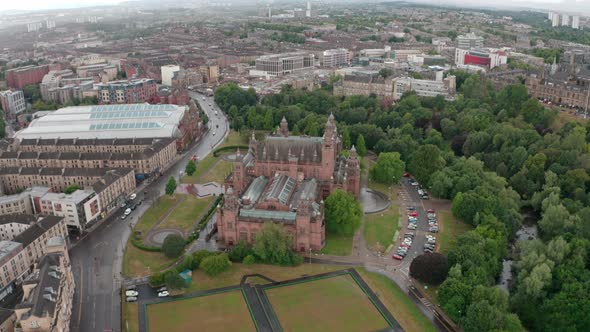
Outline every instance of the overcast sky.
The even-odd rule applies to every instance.
[[[116,4],[125,0],[1,0],[3,8],[1,10],[15,9],[24,10],[70,8],[74,8],[98,5],[105,5]],[[567,2],[570,6],[574,3],[589,3],[590,0],[515,0],[495,0],[493,1],[485,0],[422,0],[422,1],[418,0],[417,2],[426,2],[443,4],[447,3],[471,5],[475,5],[484,4],[488,6],[495,4],[500,5],[508,5],[506,4],[518,5],[518,3],[523,3],[530,2],[548,4],[554,4],[563,2]],[[326,3],[334,1],[335,0],[327,0]],[[371,2],[380,2],[373,0],[368,0]],[[358,2],[362,2],[364,0],[357,0]],[[575,8],[567,8],[571,10]],[[302,3],[306,1],[301,0]]]

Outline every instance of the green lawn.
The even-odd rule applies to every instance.
[[[400,230],[399,221],[400,218],[399,213],[399,207],[396,205],[391,205],[388,209],[382,212],[378,213],[365,215],[364,232],[364,237],[370,247],[381,252],[385,251],[389,245],[393,242],[396,231]]]
[[[228,161],[219,159],[212,168],[210,168],[208,172],[202,176],[200,182],[203,183],[216,182],[223,185],[225,179],[231,171],[233,164]]]
[[[203,212],[205,212],[215,197],[212,196],[204,198],[198,198],[189,194],[185,200],[181,202],[163,222],[159,226],[159,228],[176,228],[181,229],[186,232],[190,230],[193,225],[198,221]]]
[[[463,222],[458,220],[453,216],[451,211],[445,210],[436,211],[439,219],[440,228],[439,226],[439,232],[437,236],[438,242],[438,252],[445,254],[454,246],[458,237],[462,234],[468,231],[473,229],[473,227]]]
[[[131,242],[128,242],[123,259],[123,274],[127,277],[138,277],[150,275],[155,272],[162,270],[173,264],[175,260],[166,258],[161,252],[153,252],[141,250],[132,245]]]
[[[181,182],[182,183],[194,184],[197,183],[204,183],[201,178],[201,177],[211,169],[220,158],[213,157],[211,154],[203,159],[197,162],[196,169],[195,173],[191,176],[186,175],[182,177]]]
[[[138,332],[139,330],[138,321],[139,323],[139,310],[137,302],[131,303],[123,301],[123,305],[122,312],[123,310],[122,319],[123,332]]]
[[[405,292],[404,292],[395,284],[385,276],[375,273],[369,272],[363,269],[356,269],[365,281],[377,295],[381,301],[402,327],[405,331],[412,332],[423,332],[436,331],[430,320],[426,317],[412,301]]]
[[[181,195],[167,196],[167,195],[159,198],[141,217],[133,230],[140,231],[144,234],[152,228],[181,198]]]
[[[239,284],[243,275],[254,274],[261,274],[276,281],[280,281],[292,279],[307,275],[317,274],[335,271],[345,269],[346,266],[314,264],[308,264],[304,263],[294,267],[259,264],[248,265],[239,263],[232,263],[230,269],[214,277],[209,276],[199,269],[193,271],[192,281],[189,287],[186,291],[204,290],[230,286]]]
[[[326,233],[326,243],[324,247],[321,251],[321,253],[330,255],[347,256],[351,255],[352,251],[353,236],[340,236]]]
[[[147,305],[147,315],[149,324],[148,331],[163,331],[172,332],[193,331],[197,330],[204,331],[257,331],[251,316],[247,305],[241,291],[237,290],[179,300],[172,300],[162,303]]]
[[[276,287],[264,290],[282,326],[285,331],[380,331],[389,327],[388,323],[350,275],[333,277]]]
[[[239,135],[238,132],[231,130],[227,137],[226,138],[225,142],[221,145],[219,146],[222,147],[236,145],[241,145],[246,144],[249,142],[245,140],[244,139],[244,138]]]

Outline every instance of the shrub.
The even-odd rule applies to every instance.
[[[182,252],[186,244],[184,239],[180,235],[176,234],[169,234],[165,239],[161,249],[165,256],[169,258],[175,258],[179,256]]]
[[[165,282],[164,276],[162,273],[158,272],[155,273],[149,277],[149,281],[148,282],[151,287],[155,287],[162,286]]]
[[[213,155],[214,157],[218,157],[219,156],[221,152],[232,151],[234,151],[238,149],[238,148],[242,150],[246,150],[250,147],[243,145],[233,145],[231,146],[227,146],[219,148],[213,151]]]
[[[174,270],[170,270],[165,273],[165,280],[166,286],[170,289],[181,289],[181,288],[185,287],[185,280]]]
[[[243,263],[247,265],[251,265],[255,263],[256,261],[254,255],[250,254],[251,255],[247,255],[243,260]]]
[[[195,266],[198,267],[199,267],[204,258],[214,255],[215,254],[206,250],[199,250],[191,254],[193,260],[193,264],[197,265]]]
[[[234,262],[242,262],[244,258],[248,255],[252,253],[252,252],[251,248],[247,246],[245,242],[241,239],[229,252],[228,256],[231,261]]]
[[[207,257],[202,260],[200,266],[201,269],[210,276],[215,276],[229,269],[231,263],[226,253],[221,254]]]
[[[139,232],[135,231],[131,237],[131,241],[132,245],[141,250],[153,252],[160,252],[162,248],[158,247],[148,246],[143,243],[141,239],[141,236]]]

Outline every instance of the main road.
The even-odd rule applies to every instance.
[[[70,252],[70,257],[76,286],[70,327],[72,331],[91,332],[108,330],[119,331],[121,326],[121,303],[120,290],[123,252],[132,229],[139,218],[150,206],[156,198],[164,194],[166,181],[170,176],[179,177],[190,157],[194,155],[201,159],[211,152],[213,148],[221,143],[229,130],[228,122],[224,115],[214,102],[212,97],[205,96],[191,92],[190,96],[200,104],[201,108],[209,117],[209,130],[205,132],[200,141],[178,157],[177,161],[164,174],[137,193],[136,201],[143,200],[143,204],[138,206],[129,217],[124,220],[120,219],[122,211],[119,211],[105,220],[84,237],[72,245]]]

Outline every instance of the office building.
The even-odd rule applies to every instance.
[[[18,67],[6,71],[6,78],[7,84],[10,88],[17,89],[21,89],[30,84],[37,84],[42,82],[43,78],[49,71],[49,66],[47,65],[34,66],[33,64],[28,66]]]
[[[456,41],[457,39],[457,47],[463,49],[479,48],[483,48],[484,41],[484,37],[478,36],[473,33],[468,33],[466,34],[457,36]]]
[[[297,251],[320,250],[325,244],[325,229],[323,200],[332,192],[338,188],[345,190],[358,197],[360,188],[360,164],[354,146],[349,152],[348,157],[340,156],[341,142],[337,132],[335,118],[331,114],[325,127],[324,137],[289,136],[288,123],[283,117],[277,136],[270,136],[260,143],[252,136],[248,151],[243,155],[238,151],[234,164],[233,173],[226,179],[226,195],[222,206],[218,208],[218,219],[219,239],[227,246],[232,246],[241,240],[252,244],[265,223],[276,223],[285,228],[292,238],[292,247]]]
[[[287,53],[262,56],[256,59],[256,69],[254,73],[260,75],[278,76],[305,70],[309,70],[314,68],[315,57],[313,53],[301,52],[295,52],[291,53]]]
[[[76,69],[77,76],[80,78],[93,78],[94,81],[99,82],[106,83],[116,79],[118,72],[118,68],[115,64],[101,63],[96,64],[92,64],[80,66],[79,65]]]
[[[14,91],[9,90],[5,91],[0,91],[0,105],[1,105],[6,117],[10,119],[14,119],[17,115],[25,111],[26,111],[26,104],[23,91],[19,90]]]
[[[393,79],[394,100],[400,100],[404,93],[415,92],[418,96],[429,97],[444,96],[446,100],[453,100],[456,92],[456,77],[451,75],[443,79],[442,77],[443,72],[437,72],[437,78],[433,80],[416,79],[409,77],[402,77]]]
[[[70,323],[75,285],[66,244],[64,237],[56,236],[46,240],[46,252],[39,260],[32,274],[23,284],[23,298],[21,304],[16,306],[15,311],[22,332],[68,332],[70,328]]]
[[[468,50],[457,48],[455,51],[455,63],[458,67],[472,65],[482,67],[486,69],[486,70],[490,70],[498,66],[503,65],[507,63],[507,56],[506,52],[497,50],[485,50],[487,49],[479,50]]]
[[[157,88],[156,81],[152,79],[135,79],[133,80],[126,80],[114,81],[106,83],[97,84],[99,102],[105,104],[128,104],[148,102],[157,94]]]
[[[180,70],[180,66],[176,65],[169,64],[161,67],[162,84],[164,85],[171,86],[172,84],[172,79],[174,76],[174,74]]]
[[[350,64],[351,57],[349,50],[342,48],[338,49],[332,49],[323,51],[321,55],[320,62],[323,67],[334,67],[346,65]]]

